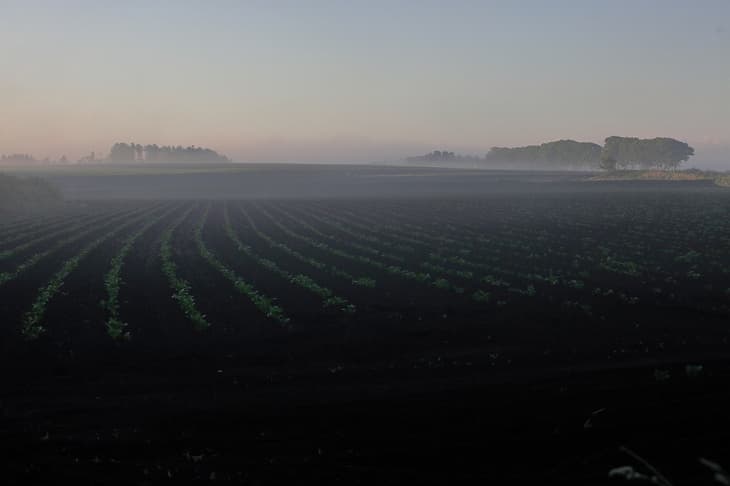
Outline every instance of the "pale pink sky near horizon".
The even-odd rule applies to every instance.
[[[601,143],[606,136],[673,137],[687,141],[697,149],[697,163],[730,168],[730,62],[730,1],[706,0],[691,3],[674,0],[591,2],[573,0],[512,2],[502,1],[377,1],[362,3],[315,0],[305,6],[299,2],[161,0],[154,2],[3,0],[0,6],[0,153],[29,152],[40,158],[66,156],[75,159],[92,151],[104,156],[115,141],[211,147],[239,161],[385,161],[438,149],[483,155],[491,146],[525,145],[566,138]]]

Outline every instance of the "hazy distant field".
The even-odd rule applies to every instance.
[[[423,198],[434,197],[477,197],[496,194],[553,193],[578,193],[595,190],[624,192],[639,189],[646,191],[663,191],[680,187],[664,181],[589,181],[594,174],[587,172],[555,172],[499,171],[356,165],[234,164],[197,166],[161,164],[109,165],[88,166],[42,166],[21,170],[10,170],[9,173],[38,175],[55,183],[69,199],[175,199],[196,198],[217,199],[378,198],[411,197]],[[710,188],[714,184],[709,180],[681,181],[683,191]]]

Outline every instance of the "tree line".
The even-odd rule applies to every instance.
[[[160,146],[156,144],[147,145],[143,145],[132,143],[116,143],[111,147],[109,158],[109,162],[121,163],[136,162],[165,163],[178,162],[182,163],[203,162],[230,162],[230,158],[219,154],[214,150],[207,148],[192,146],[185,147],[179,146]]]
[[[655,168],[662,169],[675,169],[694,155],[694,149],[686,143],[670,138],[639,139],[639,138],[613,136],[606,139],[602,150],[600,168],[607,170],[626,169],[630,168],[649,169]]]
[[[12,154],[6,155],[4,154],[0,156],[0,164],[23,164],[34,163],[38,162],[32,155],[28,154]]]
[[[433,152],[419,156],[408,157],[406,160],[410,162],[439,162],[460,161],[471,162],[480,160],[479,157],[456,154],[455,152],[434,150]]]
[[[146,145],[131,143],[115,143],[111,148],[109,155],[106,159],[100,158],[93,152],[78,159],[77,163],[86,164],[109,162],[116,163],[146,162],[153,163],[194,163],[198,162],[209,163],[213,162],[226,163],[231,161],[228,157],[219,154],[215,151],[208,148],[192,146],[185,147],[179,146],[160,146],[156,144]],[[0,165],[27,165],[50,164],[66,164],[70,162],[65,155],[57,160],[44,159],[40,160],[29,154],[11,154],[7,155],[0,155]]]
[[[514,148],[494,147],[485,155],[485,162],[497,164],[502,163],[525,165],[536,168],[543,167],[570,167],[577,168],[592,167],[597,168],[601,159],[601,146],[594,143],[579,142],[568,139],[540,144]]]
[[[32,155],[28,154],[10,154],[8,155],[0,155],[0,165],[35,165],[58,164],[67,164],[72,162],[64,155],[57,159],[43,158],[45,159],[38,159]],[[102,162],[102,160],[96,159],[94,151],[91,154],[80,158],[77,163]]]
[[[621,169],[676,169],[694,154],[694,149],[684,142],[669,138],[638,139],[640,138],[611,136],[606,138],[603,146],[593,143],[570,140],[561,140],[535,145],[516,147],[492,147],[484,157],[458,155],[453,152],[437,150],[425,155],[406,158],[407,162],[475,162],[481,165],[511,168],[529,168],[533,169],[546,168],[602,169],[610,171]]]

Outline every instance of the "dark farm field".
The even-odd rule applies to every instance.
[[[298,197],[247,198],[226,192],[222,197],[138,197],[136,184],[128,197],[75,199],[42,217],[9,218],[0,225],[0,337],[2,368],[0,439],[3,484],[182,484],[210,482],[253,484],[615,484],[608,471],[624,464],[647,471],[623,446],[649,461],[677,484],[713,484],[713,472],[697,460],[702,457],[730,467],[730,342],[730,192],[702,183],[619,183],[591,184],[541,175],[539,184],[505,177],[482,191],[470,175],[463,192],[434,172],[412,184],[424,190],[402,195],[395,190],[369,198],[358,181],[358,193],[317,196],[314,189]],[[83,179],[76,195],[96,186]]]

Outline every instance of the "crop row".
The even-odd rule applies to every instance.
[[[508,275],[512,277],[527,278],[529,274],[522,274],[518,271],[503,269],[496,265],[488,265],[483,262],[478,262],[467,260],[463,256],[451,254],[454,249],[452,244],[446,251],[436,249],[441,248],[424,242],[430,239],[436,239],[425,233],[417,232],[412,236],[403,231],[392,229],[387,236],[396,239],[406,239],[414,245],[421,247],[428,252],[427,257],[430,261],[423,261],[420,265],[427,270],[467,280],[476,280],[480,283],[496,287],[504,287],[510,292],[527,295],[535,295],[535,286],[529,286],[525,289],[516,288],[503,280],[493,277],[493,273]],[[473,294],[475,300],[485,301],[485,290],[477,289]],[[343,220],[342,224],[358,225],[350,219],[346,224]],[[488,271],[486,275],[476,275],[480,271]],[[454,266],[463,266],[468,269],[459,269]],[[449,239],[440,243],[453,243]],[[497,262],[502,260],[498,258],[493,259]],[[399,236],[396,231],[400,234],[405,234],[405,236]],[[462,249],[457,247],[457,252]],[[555,280],[552,284],[558,284]]]
[[[129,218],[120,224],[109,223],[104,226],[113,226],[113,228],[84,246],[76,254],[65,261],[58,270],[44,286],[40,288],[31,309],[23,315],[21,332],[24,337],[30,340],[36,339],[45,332],[42,322],[50,301],[60,290],[64,284],[65,279],[75,270],[86,256],[103,243],[124,230],[136,224],[148,215],[143,214],[135,217]]]
[[[57,238],[66,234],[73,234],[85,226],[94,224],[105,219],[106,215],[98,215],[77,219],[75,223],[70,225],[65,220],[61,222],[61,228],[45,233],[39,237],[31,238],[27,241],[12,248],[0,251],[0,260],[4,260],[14,256],[28,249]]]
[[[677,250],[662,248],[660,241],[655,244],[656,248],[652,249],[651,235],[644,236],[644,244],[623,245],[624,235],[620,234],[609,235],[598,240],[589,236],[577,237],[574,230],[570,235],[572,240],[566,235],[567,231],[550,231],[531,220],[530,224],[518,222],[511,226],[501,228],[499,237],[504,241],[495,240],[495,234],[490,234],[488,239],[477,233],[477,241],[483,243],[482,247],[494,255],[490,260],[501,256],[503,261],[509,261],[512,270],[522,267],[519,273],[526,277],[542,279],[553,284],[564,283],[571,287],[580,286],[582,280],[593,282],[595,292],[602,290],[597,287],[604,277],[599,274],[593,275],[598,270],[620,275],[624,280],[636,280],[635,287],[640,285],[639,278],[650,281],[655,293],[662,292],[661,286],[678,285],[678,279],[700,279],[702,270],[712,273],[730,273],[723,263],[727,256],[719,250],[727,245],[711,245],[702,253],[694,252],[691,245],[682,247]],[[706,230],[714,234],[714,242],[723,239],[722,222]],[[445,252],[449,257],[469,255],[472,249],[454,248]],[[417,226],[401,219],[396,223],[399,228],[412,230]],[[455,228],[446,221],[433,222],[433,217],[430,224],[441,230],[446,227]],[[457,227],[456,231],[465,234],[476,231],[472,228]],[[610,247],[627,246],[621,254],[614,253]],[[562,250],[554,248],[558,240],[566,247]],[[378,223],[394,219],[377,216]],[[497,251],[496,244],[508,252]],[[670,263],[662,262],[659,258],[670,259]],[[348,221],[357,220],[348,213]],[[537,265],[549,263],[541,268]]]
[[[369,221],[362,223],[357,223],[356,219],[366,219],[358,214],[342,209],[335,211],[310,208],[307,214],[312,219],[332,225],[356,238],[362,238],[366,237],[385,245],[387,247],[409,252],[413,251],[413,245],[422,245],[424,241],[401,234],[398,227],[394,225],[387,225],[377,221]],[[427,239],[436,241],[440,244],[453,244],[454,240],[426,235]],[[395,240],[400,243],[389,242],[385,239],[368,234],[372,232],[376,234],[384,234],[391,239]],[[353,231],[348,226],[358,229],[360,232]]]
[[[470,280],[474,279],[475,275],[473,270],[459,270],[451,266],[455,261],[451,259],[442,258],[441,253],[434,251],[434,246],[417,239],[418,238],[408,238],[412,245],[421,247],[426,251],[430,251],[428,258],[440,261],[440,265],[436,263],[427,261],[420,263],[420,266],[427,270],[454,277]],[[440,279],[435,279],[436,286],[446,286],[443,277]],[[326,224],[330,222],[329,220],[330,216],[320,216],[319,221]],[[350,225],[354,225],[357,223],[347,222],[340,220],[340,226]],[[396,235],[390,234],[382,236],[384,238],[402,238]],[[469,265],[469,262],[460,257],[458,263]]]
[[[372,288],[376,286],[376,282],[373,278],[363,276],[357,277],[334,265],[326,263],[307,255],[300,253],[284,243],[276,240],[266,233],[260,230],[248,213],[242,206],[240,210],[246,219],[254,233],[271,247],[277,249],[290,256],[318,270],[324,271],[336,277],[342,278],[349,281],[353,285]]]
[[[352,225],[348,225],[349,221],[345,219],[333,216],[332,212],[328,212],[319,216],[313,210],[305,211],[300,209],[292,208],[293,211],[299,214],[304,214],[316,222],[321,223],[334,228],[347,236],[348,243],[354,248],[366,251],[376,256],[383,257],[400,262],[406,260],[399,256],[382,252],[370,245],[381,246],[390,250],[395,250],[407,253],[413,252],[413,247],[400,243],[394,243],[373,234],[371,226]],[[320,232],[319,234],[338,241],[342,241],[329,233],[324,233]],[[357,244],[352,241],[353,238],[357,240],[362,240],[367,243],[361,245]],[[350,226],[357,228],[359,230],[354,230]]]
[[[168,281],[168,283],[173,292],[172,297],[177,302],[185,316],[191,321],[195,329],[201,331],[210,327],[210,323],[206,319],[205,315],[200,312],[191,293],[191,286],[187,281],[177,275],[177,268],[173,257],[172,238],[175,231],[188,217],[195,208],[194,206],[190,206],[182,215],[171,222],[162,234],[160,246],[160,255],[162,270]]]
[[[0,233],[3,237],[0,241],[0,246],[17,245],[20,241],[37,238],[38,233],[44,233],[59,227],[64,227],[70,223],[83,217],[77,214],[74,214],[63,217],[54,218],[50,221],[47,220],[50,218],[41,218],[37,221],[20,230],[14,231],[0,231]]]
[[[221,273],[225,278],[229,280],[238,291],[248,297],[253,304],[258,309],[266,316],[282,324],[289,322],[289,318],[285,314],[283,309],[274,303],[273,299],[260,293],[253,285],[242,278],[222,262],[208,249],[203,240],[202,235],[202,231],[206,221],[210,207],[209,205],[205,210],[198,224],[195,228],[194,233],[195,240],[199,253],[210,265]],[[229,224],[226,229],[230,228]]]
[[[339,227],[335,224],[330,224],[348,236],[344,238],[339,238],[331,233],[326,233],[313,226],[300,217],[293,216],[289,213],[277,206],[278,210],[296,218],[298,223],[310,232],[315,235],[338,244],[347,246],[355,250],[371,255],[372,257],[385,259],[400,263],[405,262],[404,258],[388,252],[373,248],[373,244],[382,243],[379,239],[371,235],[364,235],[350,230],[344,227]],[[362,244],[353,240],[362,240],[366,243]],[[295,208],[291,208],[292,211],[298,212]]]
[[[109,269],[104,277],[104,285],[106,293],[106,299],[101,302],[107,313],[107,318],[105,324],[108,334],[112,339],[119,340],[128,340],[131,334],[126,330],[127,324],[121,319],[120,312],[119,295],[122,282],[122,269],[125,259],[132,249],[134,244],[153,226],[176,210],[176,207],[166,211],[155,217],[150,219],[139,229],[124,240],[121,247],[115,256],[111,260]]]
[[[671,253],[683,252],[699,238],[707,244],[706,249],[721,255],[717,250],[723,247],[722,242],[727,243],[727,233],[730,226],[723,215],[724,211],[720,208],[714,211],[705,204],[697,214],[682,206],[680,211],[675,211],[670,207],[675,204],[667,200],[666,208],[660,214],[639,208],[613,207],[597,216],[592,209],[560,207],[561,211],[527,211],[519,214],[519,219],[511,218],[508,237],[513,238],[516,231],[528,238],[538,233],[549,236],[552,244],[559,241],[570,247],[577,241],[585,242],[584,251],[590,250],[599,241],[621,255],[630,255],[635,258],[650,257],[660,251]],[[478,220],[480,214],[489,214],[489,209],[481,211],[476,207],[470,210]],[[470,229],[462,226],[458,231],[463,234],[469,233]],[[576,231],[584,236],[576,239]],[[439,227],[443,228],[443,221],[439,221]]]
[[[0,272],[0,286],[16,279],[22,275],[28,270],[36,265],[42,260],[64,247],[81,240],[88,235],[96,231],[98,227],[89,227],[81,226],[69,237],[57,241],[52,245],[43,251],[32,254],[10,271]],[[105,223],[102,228],[141,211],[138,209],[131,210],[125,210],[107,215],[104,219]]]
[[[39,217],[37,216],[26,216],[13,221],[9,221],[0,226],[0,235],[6,237],[10,237],[16,234],[32,230],[39,227],[49,224],[59,216],[55,214],[45,214]]]
[[[417,272],[399,265],[391,265],[367,256],[353,254],[339,248],[335,248],[311,237],[295,232],[277,220],[267,211],[260,206],[258,206],[261,212],[269,218],[275,226],[288,235],[301,241],[313,247],[327,252],[333,255],[373,267],[392,275],[409,280],[415,281],[423,284],[457,293],[462,293],[463,289],[453,285],[446,279],[442,277],[434,278],[428,273],[424,272]],[[313,227],[309,224],[293,215],[278,207],[277,211],[296,224],[303,227],[308,230]]]
[[[396,225],[382,225],[388,230],[390,237],[398,239],[404,238],[414,244],[428,248],[435,247],[424,242],[428,240],[442,242],[444,250],[440,251],[431,251],[428,257],[452,263],[484,268],[486,263],[482,261],[471,262],[465,255],[479,255],[492,263],[505,260],[505,254],[496,254],[498,249],[516,250],[516,253],[509,255],[513,269],[516,262],[533,260],[544,261],[547,255],[537,255],[531,250],[532,244],[536,239],[535,235],[527,235],[525,239],[521,239],[513,234],[507,239],[508,243],[478,235],[474,237],[480,245],[476,245],[465,239],[459,240],[442,236],[431,235],[427,230],[407,222],[400,222]],[[606,270],[635,277],[644,271],[638,264],[622,261],[606,253],[599,265]],[[565,278],[554,278],[554,254],[553,256],[551,268],[536,268],[534,262],[529,265],[524,265],[526,272],[512,272],[516,275],[533,275],[543,273],[554,285]],[[351,213],[346,213],[349,217],[349,224],[355,225],[356,216]],[[484,253],[478,249],[491,249],[492,255]],[[494,266],[487,271],[499,271]],[[574,276],[567,281],[577,280]],[[531,243],[527,243],[529,236]],[[445,258],[444,253],[449,254]],[[568,255],[563,252],[564,257]]]
[[[310,277],[301,273],[297,274],[293,274],[280,267],[275,261],[261,256],[254,251],[250,246],[246,245],[242,242],[232,226],[231,227],[227,205],[224,209],[224,225],[226,234],[236,247],[238,251],[242,252],[259,265],[284,279],[293,285],[298,286],[320,297],[324,307],[331,307],[336,308],[345,313],[355,313],[355,306],[349,303],[345,298],[335,295],[330,289],[323,286]],[[243,213],[252,229],[255,225],[248,215]]]
[[[584,284],[579,278],[569,278],[554,274],[553,269],[546,269],[543,274],[533,269],[526,268],[520,271],[519,265],[512,261],[509,267],[503,267],[504,258],[494,256],[490,258],[491,262],[477,261],[464,258],[463,254],[470,254],[465,248],[458,248],[454,251],[453,245],[443,250],[436,250],[440,248],[424,242],[430,235],[415,231],[412,236],[408,235],[408,240],[416,246],[420,246],[426,251],[430,251],[427,256],[430,261],[421,262],[421,266],[427,270],[467,280],[475,280],[482,284],[498,288],[504,288],[507,292],[531,296],[536,295],[535,285],[529,284],[524,288],[514,287],[502,278],[493,276],[498,275],[518,281],[532,282],[542,281],[553,286],[558,285],[564,286],[570,289],[579,290],[583,289]],[[481,301],[485,300],[485,290],[478,289],[471,295],[477,300]],[[400,238],[392,232],[407,233],[407,231],[394,229],[383,237]],[[343,219],[340,224],[357,225],[353,220],[354,216],[347,219],[346,223]],[[636,297],[630,298],[621,293],[630,302],[636,301]],[[327,217],[319,217],[320,222],[327,222]],[[455,266],[467,267],[464,271]]]

